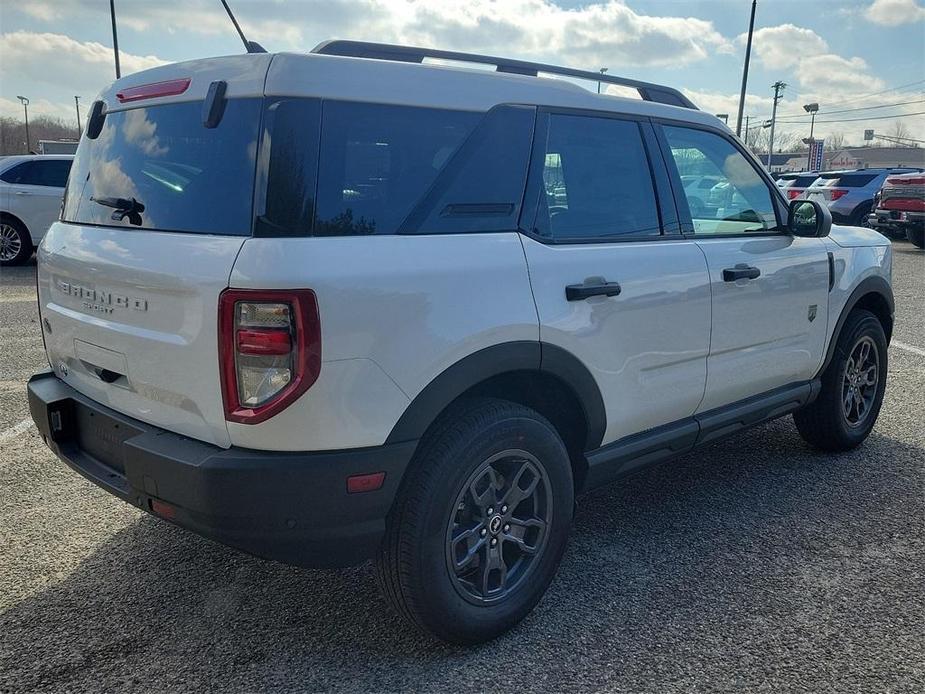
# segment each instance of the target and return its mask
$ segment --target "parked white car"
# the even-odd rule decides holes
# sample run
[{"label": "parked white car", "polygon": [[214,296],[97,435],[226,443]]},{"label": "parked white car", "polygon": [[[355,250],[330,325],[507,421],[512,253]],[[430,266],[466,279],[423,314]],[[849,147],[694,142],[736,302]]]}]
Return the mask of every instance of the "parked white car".
[{"label": "parked white car", "polygon": [[[888,346],[893,324],[890,242],[872,230],[833,226],[828,209],[818,202],[786,199],[760,163],[724,124],[671,87],[545,65],[433,50],[337,41],[305,54],[232,56],[159,67],[125,77],[98,95],[77,153],[61,221],[54,223],[38,251],[38,296],[49,370],[29,380],[29,405],[41,437],[67,464],[120,499],[183,527],[257,555],[305,566],[340,565],[375,559],[379,587],[399,615],[445,640],[468,643],[490,639],[515,625],[542,599],[566,546],[576,495],[775,417],[793,413],[800,436],[823,451],[843,451],[861,444],[874,426],[886,386]],[[693,206],[683,176],[713,176],[727,184],[723,207]],[[642,100],[596,94],[568,80],[537,78],[540,72],[635,87]],[[421,63],[430,57],[493,65],[493,71]]]},{"label": "parked white car", "polygon": [[60,215],[63,195],[74,155],[24,155],[0,157],[0,265],[16,265],[28,260],[49,227]]}]

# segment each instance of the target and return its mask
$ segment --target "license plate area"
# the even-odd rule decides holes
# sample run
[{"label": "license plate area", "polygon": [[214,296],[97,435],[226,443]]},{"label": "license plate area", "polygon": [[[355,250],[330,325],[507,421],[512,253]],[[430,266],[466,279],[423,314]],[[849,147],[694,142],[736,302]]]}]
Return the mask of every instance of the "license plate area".
[{"label": "license plate area", "polygon": [[126,439],[136,436],[142,432],[121,420],[75,402],[73,409],[74,424],[73,429],[74,433],[73,442],[83,454],[90,456],[99,463],[120,473],[125,474],[125,463],[126,447],[123,445]]}]

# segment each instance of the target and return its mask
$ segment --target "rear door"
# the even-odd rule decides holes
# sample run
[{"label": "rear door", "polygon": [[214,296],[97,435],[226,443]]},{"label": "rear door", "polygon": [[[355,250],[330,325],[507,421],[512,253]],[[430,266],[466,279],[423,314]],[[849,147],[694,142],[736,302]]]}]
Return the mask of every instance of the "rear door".
[{"label": "rear door", "polygon": [[[158,97],[122,104],[113,91],[105,95],[108,111],[97,139],[82,138],[72,170],[63,217],[48,233],[39,251],[39,295],[49,363],[67,383],[100,403],[146,422],[222,446],[229,443],[220,386],[217,331],[219,294],[226,286],[236,255],[251,231],[254,174],[262,100],[262,76],[254,75],[258,62],[266,72],[267,56],[251,56],[168,67],[129,79],[153,83],[193,75],[182,97]],[[227,79],[227,100],[222,118],[215,128],[203,125],[203,98],[212,80]],[[118,92],[129,87],[119,82]]]},{"label": "rear door", "polygon": [[712,298],[712,332],[706,392],[700,411],[707,411],[778,387],[811,379],[821,363],[827,324],[828,288],[828,259],[822,239],[798,238],[782,230],[784,207],[770,181],[760,174],[753,163],[730,140],[716,132],[673,125],[660,126],[673,175],[702,172],[721,177],[725,184],[709,209],[682,209],[682,220],[705,255],[709,269]]},{"label": "rear door", "polygon": [[[710,295],[707,269],[702,252],[693,241],[662,232],[662,226],[676,226],[676,220],[661,219],[654,177],[664,177],[662,166],[650,167],[650,154],[659,155],[647,123],[612,117],[549,112],[542,114],[537,130],[526,208],[520,224],[528,233],[522,238],[540,322],[540,337],[544,343],[558,346],[578,357],[595,377],[605,402],[607,421],[603,444],[693,415],[704,394],[710,328]],[[662,216],[674,215],[670,205],[663,205]]]},{"label": "rear door", "polygon": [[33,243],[38,244],[49,227],[59,216],[63,192],[71,162],[65,159],[36,159],[22,163],[10,172],[7,204],[12,205],[10,211],[23,221],[30,233]]}]

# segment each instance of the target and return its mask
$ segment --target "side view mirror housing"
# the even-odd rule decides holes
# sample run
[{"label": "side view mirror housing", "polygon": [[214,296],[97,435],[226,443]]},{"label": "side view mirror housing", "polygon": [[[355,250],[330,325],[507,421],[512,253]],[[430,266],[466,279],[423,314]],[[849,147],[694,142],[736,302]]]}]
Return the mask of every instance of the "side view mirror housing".
[{"label": "side view mirror housing", "polygon": [[788,230],[796,236],[805,237],[825,237],[830,233],[832,222],[832,217],[828,207],[815,201],[798,199],[789,202],[788,223]]}]

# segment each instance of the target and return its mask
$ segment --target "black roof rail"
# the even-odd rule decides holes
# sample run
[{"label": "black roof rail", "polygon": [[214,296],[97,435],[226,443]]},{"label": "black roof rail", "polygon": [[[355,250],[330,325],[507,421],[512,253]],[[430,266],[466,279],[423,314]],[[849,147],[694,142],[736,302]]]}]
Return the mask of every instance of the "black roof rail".
[{"label": "black roof rail", "polygon": [[348,40],[332,40],[320,43],[311,53],[418,63],[428,58],[492,65],[496,66],[496,71],[531,76],[546,73],[635,88],[643,100],[698,110],[696,106],[680,91],[671,87],[612,75],[545,64],[452,51]]}]

